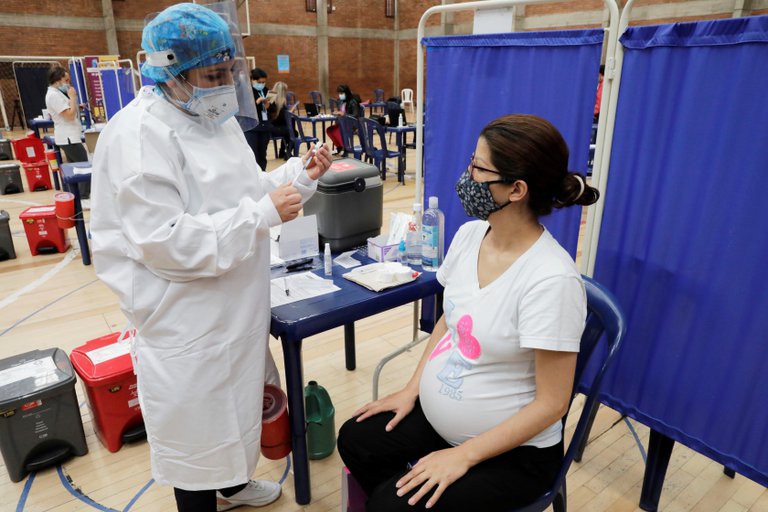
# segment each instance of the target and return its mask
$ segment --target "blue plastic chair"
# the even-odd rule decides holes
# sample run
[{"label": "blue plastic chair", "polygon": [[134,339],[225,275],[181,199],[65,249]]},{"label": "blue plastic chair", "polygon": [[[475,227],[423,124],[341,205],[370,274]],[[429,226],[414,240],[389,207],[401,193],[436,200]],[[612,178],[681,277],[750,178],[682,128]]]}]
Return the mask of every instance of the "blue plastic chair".
[{"label": "blue plastic chair", "polygon": [[311,90],[313,91],[309,91],[310,96],[312,101],[315,105],[319,113],[326,113],[326,109],[323,101],[322,92],[315,90]]},{"label": "blue plastic chair", "polygon": [[[588,313],[585,328],[582,335],[575,376],[574,394],[579,391],[586,392],[586,400],[573,435],[567,449],[559,472],[549,490],[532,503],[524,507],[512,509],[508,512],[542,512],[552,505],[555,512],[565,512],[567,508],[566,491],[566,476],[571,464],[584,448],[592,421],[599,406],[598,397],[603,378],[614,358],[626,333],[627,325],[625,316],[614,295],[593,279],[583,276],[587,293]],[[593,376],[585,375],[583,370],[588,366],[595,372]]]},{"label": "blue plastic chair", "polygon": [[299,102],[295,93],[291,91],[286,91],[286,103],[285,107],[289,112],[296,113],[298,108]]},{"label": "blue plastic chair", "polygon": [[290,112],[286,111],[285,114],[289,127],[288,132],[290,143],[290,147],[286,150],[290,152],[291,156],[299,156],[301,144],[307,144],[307,149],[311,149],[311,143],[317,143],[319,139],[316,137],[304,135],[303,125],[296,115]]},{"label": "blue plastic chair", "polygon": [[[387,148],[386,130],[383,126],[373,119],[367,118],[359,118],[361,126],[360,134],[361,140],[365,137],[365,141],[362,145],[366,155],[380,171],[381,179],[386,180],[386,160],[390,158],[397,158],[398,164],[398,180],[404,183],[404,166],[402,160],[403,156],[400,151],[392,151]],[[378,137],[379,147],[377,147],[375,142]]]},{"label": "blue plastic chair", "polygon": [[381,109],[383,113],[386,108],[386,103],[384,100],[384,89],[378,88],[373,90],[374,97],[373,101],[369,105],[370,110],[372,115],[378,113],[378,109]]},{"label": "blue plastic chair", "polygon": [[328,102],[329,108],[332,113],[335,112],[339,111],[340,107],[340,101],[332,98],[328,100]]},{"label": "blue plastic chair", "polygon": [[339,126],[344,149],[347,154],[352,155],[357,159],[361,161],[363,150],[362,145],[355,145],[354,140],[354,135],[356,131],[359,131],[359,124],[357,119],[351,116],[340,116],[336,119]]}]

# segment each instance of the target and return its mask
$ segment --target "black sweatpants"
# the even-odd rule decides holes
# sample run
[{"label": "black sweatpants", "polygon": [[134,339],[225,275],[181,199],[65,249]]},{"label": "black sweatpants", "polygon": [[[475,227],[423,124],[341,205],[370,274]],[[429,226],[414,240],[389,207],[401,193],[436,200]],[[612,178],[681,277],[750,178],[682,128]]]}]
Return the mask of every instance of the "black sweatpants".
[{"label": "black sweatpants", "polygon": [[267,171],[267,149],[271,140],[271,131],[269,127],[263,128],[260,126],[254,129],[244,132],[245,137],[255,156],[257,164],[259,165],[262,171]]},{"label": "black sweatpants", "polygon": [[[66,157],[67,161],[71,163],[88,161],[88,155],[86,147],[83,143],[78,142],[64,145],[59,145],[60,150],[63,151]],[[90,195],[91,182],[82,182],[77,184],[82,199],[88,199]]]},{"label": "black sweatpants", "polygon": [[[216,495],[216,490],[209,490],[189,491],[177,488],[174,488],[174,493],[177,505],[178,512],[215,512],[217,508],[216,504],[217,500]],[[219,490],[224,497],[230,497],[245,488],[247,484],[239,484],[241,485]]]},{"label": "black sweatpants", "polygon": [[[430,425],[417,401],[415,409],[390,432],[385,432],[385,427],[395,413],[382,413],[357,424],[353,417],[341,427],[338,438],[339,453],[346,466],[368,495],[367,512],[412,512],[424,506],[432,493],[428,493],[416,506],[408,505],[407,500],[418,491],[418,487],[402,497],[397,497],[395,483],[408,472],[406,465],[432,452],[451,447]],[[481,510],[485,512],[503,511],[529,504],[546,491],[553,481],[562,463],[563,447],[562,441],[557,445],[546,448],[521,446],[474,466],[461,478],[449,486],[431,510],[438,511],[456,511]]]}]

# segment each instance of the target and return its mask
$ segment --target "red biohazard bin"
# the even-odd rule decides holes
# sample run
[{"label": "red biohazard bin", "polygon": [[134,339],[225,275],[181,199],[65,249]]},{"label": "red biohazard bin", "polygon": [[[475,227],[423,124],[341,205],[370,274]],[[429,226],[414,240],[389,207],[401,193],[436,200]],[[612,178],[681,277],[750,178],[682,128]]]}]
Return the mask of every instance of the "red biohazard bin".
[{"label": "red biohazard bin", "polygon": [[34,136],[31,136],[20,139],[11,140],[13,146],[15,158],[23,163],[41,163],[46,161],[45,152],[45,147],[42,140]]},{"label": "red biohazard bin", "polygon": [[143,420],[139,404],[136,377],[133,372],[133,366],[127,343],[117,341],[121,333],[114,333],[90,341],[72,351],[70,358],[76,372],[81,379],[93,420],[96,435],[110,452],[117,452],[124,443],[146,438]]},{"label": "red biohazard bin", "polygon": [[45,205],[32,207],[25,209],[19,216],[24,226],[28,242],[32,255],[45,254],[58,252],[63,254],[70,245],[64,230],[59,227],[56,216],[55,205]]},{"label": "red biohazard bin", "polygon": [[53,188],[47,161],[43,161],[39,162],[22,164],[26,174],[29,191],[51,190]]}]

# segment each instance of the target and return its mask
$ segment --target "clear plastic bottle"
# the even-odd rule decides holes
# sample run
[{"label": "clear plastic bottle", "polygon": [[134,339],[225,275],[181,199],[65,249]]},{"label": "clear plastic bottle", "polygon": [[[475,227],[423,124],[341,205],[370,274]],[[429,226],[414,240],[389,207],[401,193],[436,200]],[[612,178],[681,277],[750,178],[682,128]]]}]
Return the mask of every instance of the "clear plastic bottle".
[{"label": "clear plastic bottle", "polygon": [[414,203],[413,208],[413,218],[412,222],[409,222],[409,228],[406,237],[406,248],[407,260],[409,265],[421,265],[422,261],[422,251],[421,247],[422,239],[421,229],[422,213],[422,205],[419,203]]},{"label": "clear plastic bottle", "polygon": [[332,275],[332,260],[330,244],[325,242],[324,253],[324,275],[328,276]]},{"label": "clear plastic bottle", "polygon": [[444,213],[438,209],[438,198],[432,195],[429,199],[429,207],[425,212],[422,219],[422,266],[424,270],[433,272],[437,270],[443,260],[444,254]]},{"label": "clear plastic bottle", "polygon": [[402,264],[407,264],[406,247],[405,241],[401,240],[398,247],[397,262],[398,262]]}]

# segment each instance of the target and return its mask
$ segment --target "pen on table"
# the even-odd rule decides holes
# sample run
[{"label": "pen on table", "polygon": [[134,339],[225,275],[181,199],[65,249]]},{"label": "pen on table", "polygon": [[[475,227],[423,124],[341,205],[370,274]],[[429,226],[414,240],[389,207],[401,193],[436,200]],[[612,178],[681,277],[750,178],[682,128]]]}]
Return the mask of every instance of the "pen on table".
[{"label": "pen on table", "polygon": [[287,284],[287,280],[284,276],[283,280],[284,284],[284,289],[286,296],[290,296],[290,293]]}]

